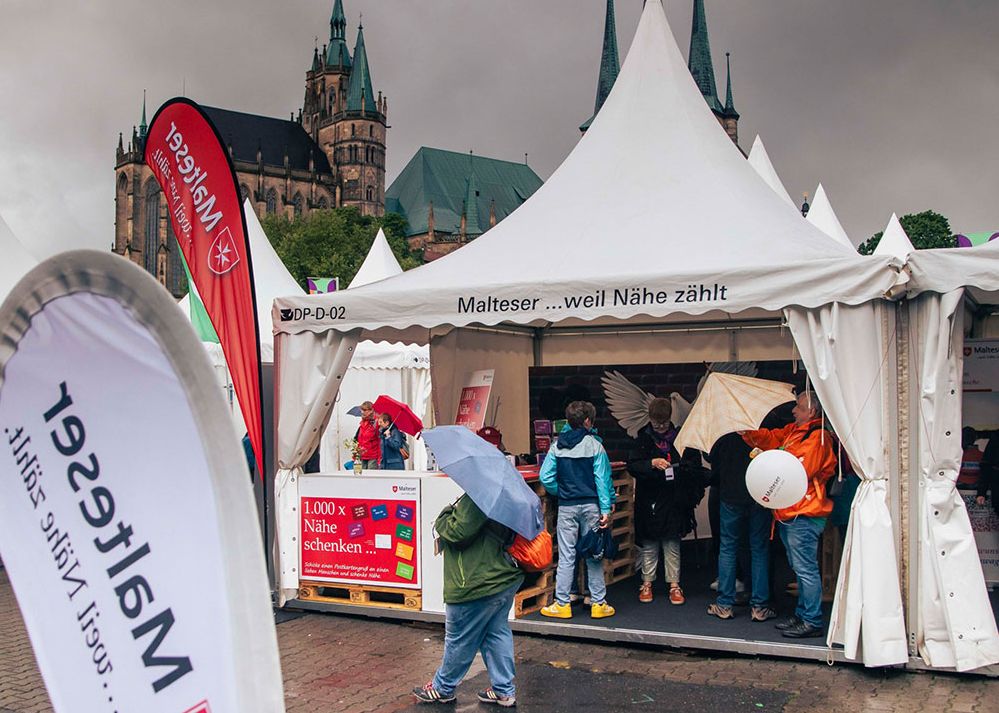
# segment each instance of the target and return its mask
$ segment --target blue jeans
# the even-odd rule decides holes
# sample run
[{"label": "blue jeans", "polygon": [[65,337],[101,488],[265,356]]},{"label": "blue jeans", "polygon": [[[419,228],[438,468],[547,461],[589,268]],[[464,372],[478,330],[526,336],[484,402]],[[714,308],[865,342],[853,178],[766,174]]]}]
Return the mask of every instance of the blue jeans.
[{"label": "blue jeans", "polygon": [[452,696],[471,665],[477,652],[481,652],[493,690],[500,696],[515,696],[514,678],[515,674],[513,638],[508,619],[514,597],[520,585],[519,581],[498,594],[459,604],[446,604],[445,647],[442,662],[433,679],[434,688],[445,696]]},{"label": "blue jeans", "polygon": [[818,542],[826,524],[826,518],[817,518],[800,516],[788,522],[778,522],[777,527],[798,583],[798,603],[794,614],[799,618],[814,627],[823,628],[823,623],[821,605],[822,589],[818,563]]},{"label": "blue jeans", "polygon": [[734,505],[721,501],[720,506],[720,544],[718,564],[718,591],[717,604],[731,608],[735,600],[737,560],[742,538],[748,525],[749,547],[751,555],[751,583],[752,589],[751,606],[762,607],[769,603],[769,530],[773,519],[770,511],[756,504]]},{"label": "blue jeans", "polygon": [[[577,505],[560,505],[558,511],[557,527],[558,555],[555,596],[557,602],[564,605],[569,603],[576,560],[576,545],[582,534],[596,526],[600,517],[599,507],[595,504],[581,504]],[[586,558],[588,585],[592,604],[599,604],[605,602],[606,594],[602,560]]]}]

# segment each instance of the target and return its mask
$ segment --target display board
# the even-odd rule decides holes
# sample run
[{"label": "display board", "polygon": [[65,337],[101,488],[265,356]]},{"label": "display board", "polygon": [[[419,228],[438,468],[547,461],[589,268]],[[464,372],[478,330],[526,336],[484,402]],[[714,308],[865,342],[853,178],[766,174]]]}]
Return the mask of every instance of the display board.
[{"label": "display board", "polygon": [[300,521],[301,577],[306,580],[419,589],[421,585],[420,552],[420,479],[377,476],[333,475],[303,478],[300,483]]},{"label": "display board", "polygon": [[962,497],[966,505],[982,566],[984,576],[986,583],[999,583],[999,516],[988,501],[983,505],[976,504],[976,497],[974,492],[963,492]]},{"label": "display board", "polygon": [[455,422],[456,425],[463,425],[474,431],[478,431],[485,425],[487,409],[495,371],[490,369],[472,372],[468,377],[461,391]]}]

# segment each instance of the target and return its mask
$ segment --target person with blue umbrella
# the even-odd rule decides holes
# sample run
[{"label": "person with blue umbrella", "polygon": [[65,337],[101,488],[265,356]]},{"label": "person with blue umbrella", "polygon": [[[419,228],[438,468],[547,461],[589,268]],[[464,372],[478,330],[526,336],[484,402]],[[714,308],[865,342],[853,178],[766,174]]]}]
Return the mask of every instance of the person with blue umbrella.
[{"label": "person with blue umbrella", "polygon": [[456,698],[456,690],[476,655],[480,651],[492,685],[476,695],[480,702],[506,707],[516,706],[515,674],[513,638],[508,619],[513,600],[524,579],[523,571],[506,551],[517,533],[528,539],[534,539],[542,530],[541,502],[522,477],[497,448],[463,426],[443,426],[423,431],[421,435],[443,471],[465,490],[465,494],[441,512],[433,525],[444,557],[445,647],[441,664],[431,681],[412,690],[419,703],[452,703]]}]

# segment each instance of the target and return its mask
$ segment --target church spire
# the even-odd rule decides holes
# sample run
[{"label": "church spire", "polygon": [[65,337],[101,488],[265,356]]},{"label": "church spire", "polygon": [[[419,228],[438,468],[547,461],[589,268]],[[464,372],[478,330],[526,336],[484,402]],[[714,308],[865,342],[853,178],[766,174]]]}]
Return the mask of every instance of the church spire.
[{"label": "church spire", "polygon": [[348,90],[347,105],[347,111],[362,111],[374,114],[378,112],[373,90],[363,36],[363,25],[361,24],[358,29],[357,39],[354,50],[354,64],[351,72]]},{"label": "church spire", "polygon": [[730,60],[730,53],[726,51],[727,86],[726,95],[726,101],[724,109],[725,116],[738,119],[740,115],[736,110],[734,106],[732,86],[732,82]]},{"label": "church spire", "polygon": [[616,28],[614,0],[607,0],[603,44],[594,113],[589,119],[580,126],[580,131],[585,133],[607,98],[615,82],[620,70],[620,64]]},{"label": "church spire", "polygon": [[143,92],[143,100],[141,120],[139,126],[139,138],[144,140],[147,134],[147,128],[148,128],[146,116],[146,89]]},{"label": "church spire", "polygon": [[350,53],[346,41],[346,26],[347,22],[343,7],[342,0],[335,0],[330,22],[330,38],[326,53],[325,64],[329,67],[350,68],[352,63]]},{"label": "church spire", "polygon": [[466,195],[464,203],[464,215],[467,235],[475,236],[482,233],[479,221],[478,200],[477,193],[478,193],[473,164],[473,160],[470,153],[469,167],[470,165],[470,171],[466,186]]},{"label": "church spire", "polygon": [[696,84],[710,107],[717,114],[723,114],[724,110],[719,101],[718,97],[708,34],[704,4],[704,0],[694,0],[690,48],[688,59],[688,66]]}]

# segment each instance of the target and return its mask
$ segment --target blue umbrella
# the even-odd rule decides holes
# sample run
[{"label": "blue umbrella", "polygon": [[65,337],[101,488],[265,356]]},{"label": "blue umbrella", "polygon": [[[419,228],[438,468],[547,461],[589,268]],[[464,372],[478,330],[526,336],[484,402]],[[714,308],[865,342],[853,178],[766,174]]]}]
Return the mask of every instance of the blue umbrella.
[{"label": "blue umbrella", "polygon": [[464,426],[439,426],[421,431],[421,436],[431,450],[440,468],[460,486],[487,517],[507,526],[527,539],[535,538],[542,530],[541,502],[518,471],[514,468],[500,450]]},{"label": "blue umbrella", "polygon": [[361,406],[354,406],[345,413],[352,416],[361,417],[362,415]]}]

